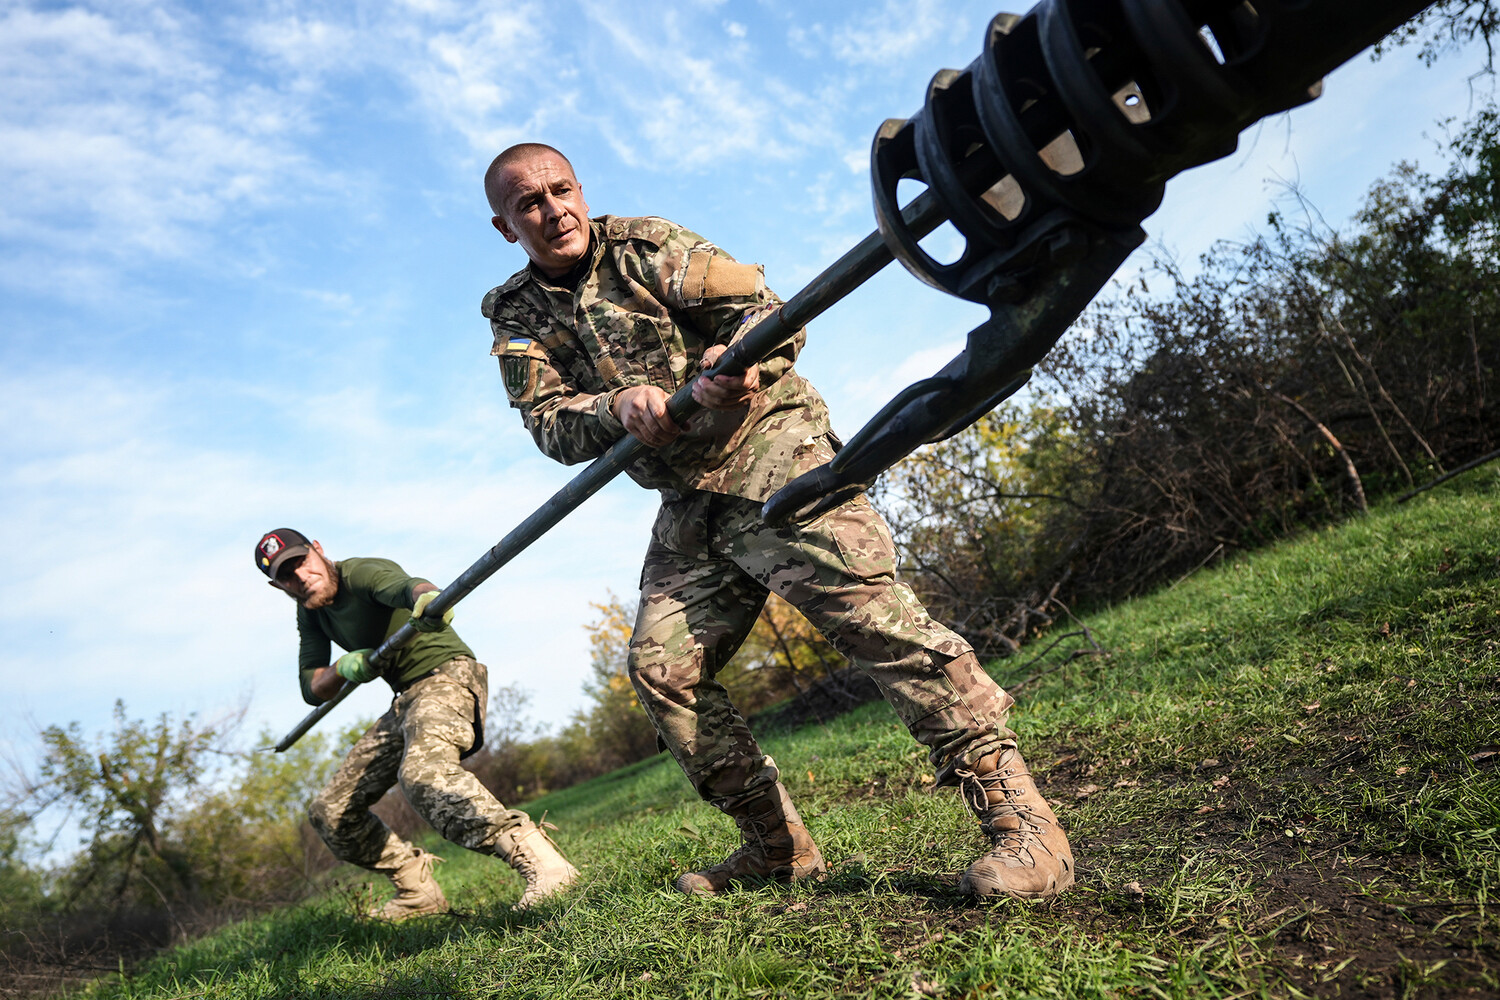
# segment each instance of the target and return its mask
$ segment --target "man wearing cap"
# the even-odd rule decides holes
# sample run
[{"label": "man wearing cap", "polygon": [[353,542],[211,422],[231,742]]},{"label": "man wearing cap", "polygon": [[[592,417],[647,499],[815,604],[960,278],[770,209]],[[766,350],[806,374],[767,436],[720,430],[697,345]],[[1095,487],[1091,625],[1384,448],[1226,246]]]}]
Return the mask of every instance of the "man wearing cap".
[{"label": "man wearing cap", "polygon": [[[388,876],[397,890],[394,897],[370,915],[392,920],[448,910],[448,904],[431,871],[440,859],[394,834],[369,808],[397,781],[414,811],[450,842],[505,860],[525,879],[525,888],[516,908],[525,908],[570,884],[578,873],[523,811],[507,810],[459,761],[481,748],[487,700],[487,669],[449,626],[452,610],[437,620],[421,617],[439,589],[424,579],[408,576],[394,561],[377,558],[326,559],[320,544],[294,530],[281,527],[262,536],[255,548],[255,563],[275,587],[296,601],[300,641],[299,674],[304,701],[316,705],[334,696],[345,682],[363,683],[380,677],[396,694],[391,707],[357,742],[308,810],[312,826],[337,858]],[[405,623],[423,633],[377,668],[370,660],[370,652]],[[348,651],[330,664],[332,643]]]},{"label": "man wearing cap", "polygon": [[[756,265],[742,264],[696,234],[661,218],[589,217],[580,185],[567,158],[550,146],[528,143],[509,148],[493,160],[484,180],[496,230],[527,253],[529,265],[483,298],[506,391],[542,452],[567,464],[596,458],[627,432],[653,448],[627,471],[641,485],[660,490],[663,502],[647,552],[629,662],[631,681],[662,739],[701,796],[735,820],[743,844],[723,862],[680,877],[677,888],[689,893],[720,893],[741,879],[797,880],[823,871],[824,863],[778,775],[715,676],[748,634],[769,590],[791,602],[849,659],[873,678],[914,737],[927,748],[940,785],[957,785],[993,846],[963,874],[966,892],[1046,899],[1073,884],[1073,862],[1064,832],[1034,784],[1005,721],[1013,701],[985,672],[965,640],[931,619],[908,586],[894,579],[894,551],[887,527],[862,495],[804,525],[769,527],[759,517],[760,504],[789,480],[832,459],[836,445],[822,398],[792,367],[806,334],[799,330],[780,349],[740,376],[701,376],[733,341],[780,304]],[[666,410],[668,396],[690,382],[703,410],[678,427]]]}]

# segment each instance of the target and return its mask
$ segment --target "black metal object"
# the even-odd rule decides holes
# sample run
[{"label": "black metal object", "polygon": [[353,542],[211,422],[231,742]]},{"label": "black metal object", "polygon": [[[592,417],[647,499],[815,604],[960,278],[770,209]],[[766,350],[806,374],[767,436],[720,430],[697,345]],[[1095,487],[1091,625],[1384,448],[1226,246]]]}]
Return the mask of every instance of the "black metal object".
[{"label": "black metal object", "polygon": [[[943,70],[932,80],[924,109],[910,120],[888,120],[876,136],[871,155],[878,229],[729,347],[708,375],[738,374],[778,348],[792,334],[896,259],[930,285],[989,306],[992,318],[969,334],[966,349],[939,373],[902,391],[843,448],[834,461],[791,482],[764,506],[771,521],[813,516],[866,489],[880,473],[919,446],[957,433],[1025,384],[1031,366],[1041,359],[1144,236],[1138,224],[1156,208],[1170,176],[1233,151],[1240,131],[1261,118],[1310,100],[1321,77],[1429,4],[1427,0],[1205,0],[1044,0],[1023,17],[1001,13],[990,23],[982,56],[962,72]],[[433,619],[443,614],[635,461],[647,446],[626,435],[481,557],[424,609]],[[924,252],[918,242],[949,219],[966,239],[964,254],[946,266]],[[284,752],[356,687],[347,683],[274,746]],[[698,409],[687,384],[668,400],[669,413],[679,424]],[[371,654],[377,664],[420,633],[404,625]],[[898,209],[897,187],[902,179],[921,179],[929,189]]]},{"label": "black metal object", "polygon": [[[965,350],[937,374],[904,390],[859,432],[832,462],[789,483],[764,506],[770,522],[812,517],[867,488],[879,474],[919,446],[954,435],[1020,388],[1051,347],[1145,235],[1139,224],[1159,206],[1166,181],[1179,172],[1232,153],[1243,128],[1316,97],[1324,75],[1427,6],[1429,0],[1044,0],[1023,17],[1001,13],[990,22],[982,55],[962,71],[942,70],[931,80],[923,109],[909,120],[887,120],[875,137],[871,155],[875,207],[880,234],[894,257],[927,284],[991,308],[990,320],[969,333]],[[910,225],[898,210],[901,181],[920,181],[964,240],[963,252],[949,264],[934,259],[918,242],[930,229]]]}]

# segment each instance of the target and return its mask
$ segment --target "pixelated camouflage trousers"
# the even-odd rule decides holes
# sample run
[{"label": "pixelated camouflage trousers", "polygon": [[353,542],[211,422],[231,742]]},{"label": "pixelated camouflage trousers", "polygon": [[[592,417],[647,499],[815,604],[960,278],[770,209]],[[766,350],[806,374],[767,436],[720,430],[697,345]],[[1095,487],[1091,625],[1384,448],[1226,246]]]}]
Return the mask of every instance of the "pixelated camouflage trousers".
[{"label": "pixelated camouflage trousers", "polygon": [[762,793],[778,779],[775,767],[763,753],[716,675],[747,637],[770,591],[794,605],[845,657],[871,677],[914,737],[928,750],[940,784],[954,783],[954,770],[1015,741],[1005,722],[1013,700],[984,672],[966,641],[930,617],[909,587],[894,578],[894,550],[887,526],[863,495],[804,525],[770,526],[761,521],[758,503],[721,494],[699,493],[662,505],[643,568],[640,605],[630,648],[630,676],[641,701],[666,746],[702,797],[724,810]]},{"label": "pixelated camouflage trousers", "polygon": [[309,819],[336,858],[377,871],[393,871],[415,855],[411,844],[391,832],[370,809],[397,781],[413,810],[450,842],[484,853],[492,853],[492,845],[503,832],[528,820],[525,813],[506,809],[471,773],[460,766],[459,759],[482,739],[484,710],[487,700],[487,668],[472,659],[459,656],[395,697],[390,709],[365,732],[309,807]]}]

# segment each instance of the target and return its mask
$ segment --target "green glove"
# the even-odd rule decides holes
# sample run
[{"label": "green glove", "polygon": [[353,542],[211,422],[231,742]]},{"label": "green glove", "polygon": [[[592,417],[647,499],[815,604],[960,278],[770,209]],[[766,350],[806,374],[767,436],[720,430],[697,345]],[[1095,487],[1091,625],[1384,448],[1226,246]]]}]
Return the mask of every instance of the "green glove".
[{"label": "green glove", "polygon": [[354,683],[363,683],[373,680],[379,675],[367,656],[372,652],[371,648],[346,652],[335,662],[335,671],[341,678]]},{"label": "green glove", "polygon": [[437,632],[447,628],[454,616],[454,610],[450,608],[444,612],[440,620],[436,621],[422,618],[423,610],[439,595],[440,591],[428,591],[416,596],[409,624],[418,631],[429,633]]}]

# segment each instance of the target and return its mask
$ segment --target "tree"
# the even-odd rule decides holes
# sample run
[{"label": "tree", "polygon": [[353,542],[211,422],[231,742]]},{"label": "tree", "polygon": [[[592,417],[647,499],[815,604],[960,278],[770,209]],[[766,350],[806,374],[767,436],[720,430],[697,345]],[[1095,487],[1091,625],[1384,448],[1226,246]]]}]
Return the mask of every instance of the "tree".
[{"label": "tree", "polygon": [[903,575],[918,592],[932,614],[966,636],[983,656],[1012,652],[1029,634],[1053,620],[1056,585],[1066,573],[1066,542],[1089,496],[1091,457],[1060,410],[1041,401],[1026,407],[1009,402],[950,439],[920,450],[896,466],[877,486],[871,495],[892,528]]},{"label": "tree", "polygon": [[[306,823],[307,804],[328,780],[339,761],[325,733],[311,733],[285,752],[236,755],[241,765],[229,779],[209,788],[199,786],[169,824],[176,849],[191,868],[196,897],[217,906],[254,906],[286,903],[302,897],[314,884],[314,877],[333,863]],[[260,744],[274,743],[275,733],[261,733]],[[353,742],[347,729],[342,743]]]},{"label": "tree", "polygon": [[190,716],[174,727],[168,714],[162,714],[154,724],[128,719],[123,701],[115,701],[113,732],[92,743],[84,738],[78,724],[46,727],[41,734],[45,752],[37,775],[22,792],[36,814],[57,804],[70,809],[89,840],[84,854],[65,877],[70,905],[89,895],[116,907],[128,902],[166,901],[193,893],[198,880],[188,855],[170,836],[173,817],[210,766],[212,756],[224,752],[224,742],[238,717],[199,729]]},{"label": "tree", "polygon": [[1438,0],[1416,17],[1400,26],[1374,48],[1374,57],[1378,58],[1396,48],[1411,44],[1420,44],[1419,55],[1425,64],[1431,66],[1440,57],[1478,39],[1486,46],[1485,73],[1494,73],[1494,38],[1500,27],[1500,0]]},{"label": "tree", "polygon": [[805,693],[811,684],[847,667],[847,661],[797,609],[774,594],[769,594],[747,638],[731,662],[731,667],[743,667],[743,674],[753,675],[759,695],[744,710],[752,712],[787,697]]},{"label": "tree", "polygon": [[655,730],[641,705],[628,675],[629,644],[635,618],[635,608],[626,606],[612,592],[605,603],[592,603],[600,617],[585,627],[590,636],[592,678],[584,683],[584,692],[593,702],[593,706],[575,718],[575,724],[583,725],[597,755],[601,773],[657,753]]}]

